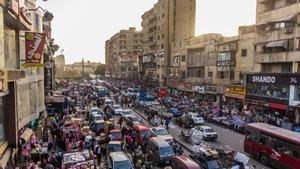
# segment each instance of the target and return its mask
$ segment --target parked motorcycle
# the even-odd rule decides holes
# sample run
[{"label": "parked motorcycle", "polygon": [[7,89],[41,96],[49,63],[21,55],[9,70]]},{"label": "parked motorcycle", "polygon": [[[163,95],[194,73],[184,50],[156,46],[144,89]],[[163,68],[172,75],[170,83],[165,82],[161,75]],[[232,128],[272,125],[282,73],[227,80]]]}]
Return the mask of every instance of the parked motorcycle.
[{"label": "parked motorcycle", "polygon": [[191,143],[191,137],[193,133],[193,131],[189,130],[184,130],[186,131],[181,131],[181,135],[180,133],[179,138],[183,141],[187,143]]}]

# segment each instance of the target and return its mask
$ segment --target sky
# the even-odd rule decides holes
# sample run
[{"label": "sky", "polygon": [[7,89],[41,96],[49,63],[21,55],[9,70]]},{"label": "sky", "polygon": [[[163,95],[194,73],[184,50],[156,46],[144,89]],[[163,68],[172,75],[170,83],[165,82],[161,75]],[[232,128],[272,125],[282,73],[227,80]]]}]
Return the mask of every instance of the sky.
[{"label": "sky", "polygon": [[[140,30],[141,28],[141,17],[144,12],[152,8],[157,0],[49,0],[45,2],[40,0],[38,4],[54,14],[54,19],[52,23],[52,35],[56,42],[62,48],[56,54],[62,52],[65,56],[67,63],[72,63],[82,59],[104,63],[105,57],[105,41],[122,29],[127,29],[133,26]],[[238,26],[255,24],[256,0],[197,0],[196,13],[196,35],[207,33],[220,33],[226,36],[232,36],[237,34],[238,30]]]}]

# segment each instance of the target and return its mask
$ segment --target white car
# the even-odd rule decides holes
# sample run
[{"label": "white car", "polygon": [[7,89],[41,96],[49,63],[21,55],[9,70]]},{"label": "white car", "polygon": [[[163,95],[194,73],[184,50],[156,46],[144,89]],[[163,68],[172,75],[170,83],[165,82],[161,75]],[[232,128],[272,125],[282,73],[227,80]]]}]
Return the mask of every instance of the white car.
[{"label": "white car", "polygon": [[201,133],[203,141],[204,140],[216,140],[218,137],[217,131],[216,133],[211,127],[207,126],[197,126],[191,129],[198,132],[199,131]]},{"label": "white car", "polygon": [[110,99],[106,98],[104,102],[104,107],[111,105],[113,105],[113,101]]},{"label": "white car", "polygon": [[112,110],[113,111],[115,115],[120,115],[122,112],[123,111],[120,105],[116,104],[115,104],[111,106]]},{"label": "white car", "polygon": [[92,107],[90,110],[90,115],[95,115],[100,113],[102,111],[97,107]]},{"label": "white car", "polygon": [[154,128],[150,128],[151,135],[156,137],[156,136],[161,138],[163,139],[169,143],[173,141],[173,138],[164,127],[152,127]]},{"label": "white car", "polygon": [[126,120],[128,120],[128,117],[134,115],[132,110],[130,109],[124,109],[122,112],[121,116]]},{"label": "white car", "polygon": [[200,125],[204,123],[204,119],[198,114],[194,113],[187,113],[187,115],[185,115],[192,119],[195,125]]}]

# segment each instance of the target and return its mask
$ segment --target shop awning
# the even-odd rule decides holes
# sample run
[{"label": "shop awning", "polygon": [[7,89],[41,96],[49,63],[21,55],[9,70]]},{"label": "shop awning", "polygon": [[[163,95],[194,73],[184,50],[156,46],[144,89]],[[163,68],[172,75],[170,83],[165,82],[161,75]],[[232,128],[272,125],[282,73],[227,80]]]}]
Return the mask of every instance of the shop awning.
[{"label": "shop awning", "polygon": [[276,41],[268,42],[266,45],[267,48],[278,47],[288,48],[288,41],[286,40],[279,40],[281,41]]},{"label": "shop awning", "polygon": [[274,23],[281,22],[291,21],[295,19],[297,15],[289,15],[281,18],[278,18],[273,20],[272,19],[270,23]]},{"label": "shop awning", "polygon": [[237,94],[225,93],[224,95],[227,97],[240,99],[243,100],[245,99],[245,96]]},{"label": "shop awning", "polygon": [[45,97],[45,101],[47,104],[50,103],[64,103],[64,96],[62,95],[57,95],[55,96],[47,96]]},{"label": "shop awning", "polygon": [[29,128],[25,128],[27,129],[22,133],[21,138],[22,138],[27,142],[33,134],[33,130]]}]

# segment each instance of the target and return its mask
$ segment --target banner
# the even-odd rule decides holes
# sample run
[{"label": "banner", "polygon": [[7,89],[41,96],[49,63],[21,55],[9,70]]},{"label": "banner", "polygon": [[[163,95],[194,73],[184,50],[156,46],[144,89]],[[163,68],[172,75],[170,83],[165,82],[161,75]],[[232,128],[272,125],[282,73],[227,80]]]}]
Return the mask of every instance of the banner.
[{"label": "banner", "polygon": [[41,67],[45,66],[42,64],[42,58],[44,49],[45,41],[45,34],[43,33],[30,32],[26,32],[25,35],[25,47],[26,63],[23,65],[26,67]]},{"label": "banner", "polygon": [[45,91],[52,91],[53,89],[53,64],[51,62],[47,62],[45,63],[44,74],[44,83]]},{"label": "banner", "polygon": [[7,91],[8,89],[8,78],[7,71],[3,69],[0,68],[0,92],[4,92],[3,93]]}]

